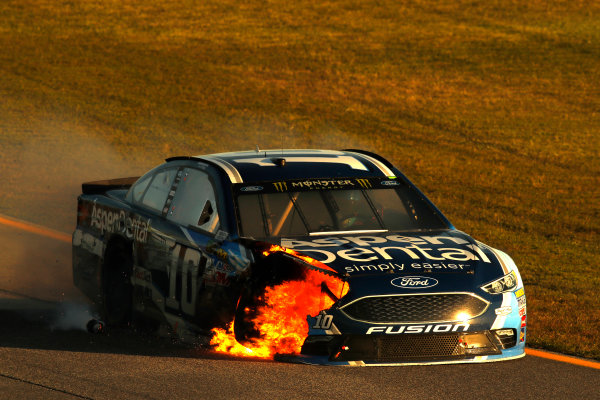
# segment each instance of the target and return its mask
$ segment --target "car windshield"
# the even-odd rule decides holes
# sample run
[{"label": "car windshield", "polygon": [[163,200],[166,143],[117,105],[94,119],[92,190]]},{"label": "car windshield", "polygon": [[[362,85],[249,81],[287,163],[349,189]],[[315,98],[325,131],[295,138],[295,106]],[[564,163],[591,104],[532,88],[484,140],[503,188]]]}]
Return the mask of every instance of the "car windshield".
[{"label": "car windshield", "polygon": [[339,179],[306,181],[264,182],[252,185],[235,185],[239,229],[242,236],[255,238],[311,236],[350,232],[378,232],[443,229],[448,227],[435,211],[409,186],[398,180],[375,178],[366,179]]}]

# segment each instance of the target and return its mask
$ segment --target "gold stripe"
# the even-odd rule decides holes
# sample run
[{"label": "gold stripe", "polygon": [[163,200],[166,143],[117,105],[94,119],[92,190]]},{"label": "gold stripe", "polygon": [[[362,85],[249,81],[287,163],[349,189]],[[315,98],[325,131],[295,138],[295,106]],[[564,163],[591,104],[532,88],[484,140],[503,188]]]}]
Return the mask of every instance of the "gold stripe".
[{"label": "gold stripe", "polygon": [[494,248],[488,246],[489,249],[493,252],[497,259],[500,263],[504,274],[506,274],[509,272],[508,268],[505,264],[501,256],[496,251]]}]

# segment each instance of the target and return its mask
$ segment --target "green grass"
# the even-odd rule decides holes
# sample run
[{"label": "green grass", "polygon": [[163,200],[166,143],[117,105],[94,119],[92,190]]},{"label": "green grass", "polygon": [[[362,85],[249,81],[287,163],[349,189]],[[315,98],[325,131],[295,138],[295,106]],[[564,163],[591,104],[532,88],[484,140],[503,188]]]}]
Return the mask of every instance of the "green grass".
[{"label": "green grass", "polygon": [[[381,153],[401,168],[444,211],[456,227],[512,255],[525,278],[528,303],[529,345],[599,359],[600,342],[595,339],[600,325],[598,254],[600,237],[600,3],[579,1],[319,1],[213,1],[129,0],[94,2],[35,0],[11,0],[0,2],[0,147],[2,176],[0,212],[37,220],[65,230],[73,224],[73,202],[50,210],[29,202],[32,195],[51,197],[63,181],[78,182],[91,174],[96,147],[112,154],[94,171],[121,175],[145,170],[167,156],[255,148],[302,147],[363,148]],[[25,185],[27,190],[11,190],[28,176],[20,167],[36,160],[48,171],[47,185]],[[85,147],[88,164],[74,161]],[[52,155],[57,148],[68,152],[59,153],[63,164]]]}]

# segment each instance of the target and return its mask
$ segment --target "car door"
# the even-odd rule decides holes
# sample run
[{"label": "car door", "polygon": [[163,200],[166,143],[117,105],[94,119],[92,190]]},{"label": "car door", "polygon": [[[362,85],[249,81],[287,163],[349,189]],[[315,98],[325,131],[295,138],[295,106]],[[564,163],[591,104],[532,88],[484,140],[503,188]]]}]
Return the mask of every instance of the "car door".
[{"label": "car door", "polygon": [[219,316],[224,314],[220,309],[220,305],[229,304],[233,295],[230,290],[231,282],[230,276],[234,271],[227,261],[229,255],[223,248],[227,235],[222,228],[224,215],[221,196],[216,183],[216,174],[211,172],[210,167],[196,167],[186,167],[180,170],[180,178],[171,201],[167,201],[168,210],[166,216],[167,221],[177,227],[182,232],[171,250],[171,259],[169,275],[169,287],[166,305],[168,310],[194,322],[203,327],[211,327],[218,323]]},{"label": "car door", "polygon": [[164,320],[165,295],[168,291],[168,274],[172,250],[175,244],[173,229],[164,217],[166,213],[165,206],[177,185],[180,175],[181,167],[176,165],[168,165],[156,169],[141,178],[131,189],[129,195],[129,200],[138,214],[148,219],[149,228],[144,242],[134,244],[134,268],[132,281],[134,286],[134,309],[136,313],[145,315],[156,320]]}]

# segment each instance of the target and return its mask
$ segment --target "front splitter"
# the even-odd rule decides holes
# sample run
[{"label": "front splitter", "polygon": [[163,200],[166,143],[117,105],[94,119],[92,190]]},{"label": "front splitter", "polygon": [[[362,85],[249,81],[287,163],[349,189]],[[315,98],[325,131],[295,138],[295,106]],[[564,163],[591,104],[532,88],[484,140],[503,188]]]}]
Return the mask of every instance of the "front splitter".
[{"label": "front splitter", "polygon": [[414,361],[412,362],[373,362],[357,360],[355,361],[330,361],[328,356],[319,356],[287,354],[275,354],[274,360],[280,362],[313,365],[342,366],[356,367],[377,366],[400,366],[433,365],[456,364],[481,363],[507,361],[521,358],[526,355],[523,349],[518,349],[505,350],[502,355],[484,356],[479,356],[457,360]]}]

